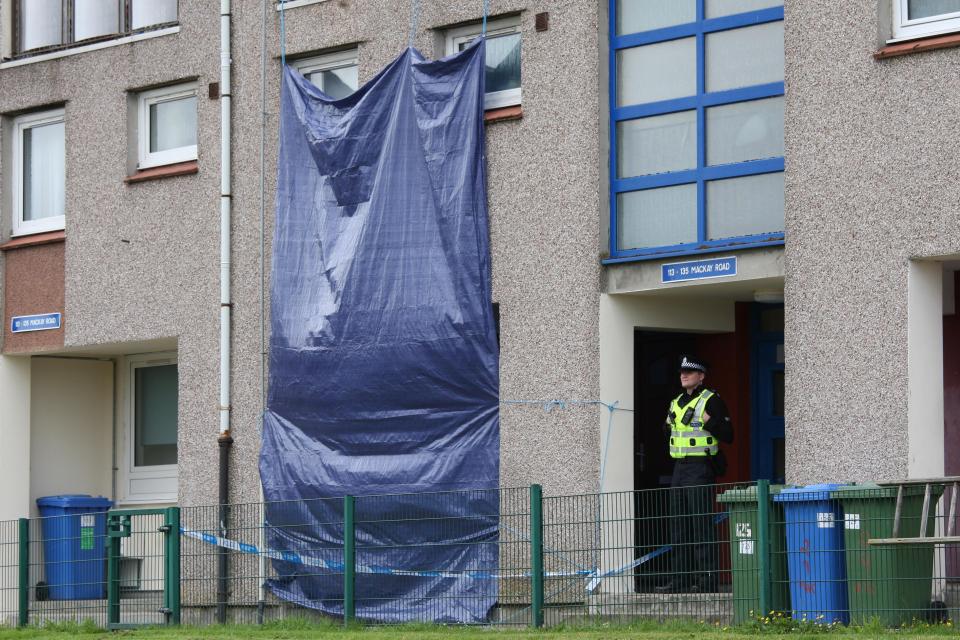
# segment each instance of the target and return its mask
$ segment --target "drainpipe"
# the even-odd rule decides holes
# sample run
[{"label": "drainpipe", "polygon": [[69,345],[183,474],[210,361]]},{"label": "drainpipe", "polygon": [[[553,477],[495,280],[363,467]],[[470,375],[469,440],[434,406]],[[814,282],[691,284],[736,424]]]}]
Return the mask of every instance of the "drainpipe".
[{"label": "drainpipe", "polygon": [[[232,443],[230,419],[231,345],[231,221],[232,217],[231,138],[231,0],[221,0],[220,18],[221,44],[220,104],[221,108],[221,185],[220,206],[221,210],[220,287],[220,379],[219,434],[218,513],[221,535],[226,536],[228,520],[229,486],[229,462]],[[225,624],[229,569],[227,550],[222,548],[218,557],[217,618],[219,623]]]},{"label": "drainpipe", "polygon": [[[261,15],[260,72],[261,108],[259,192],[260,199],[259,216],[259,282],[260,304],[260,387],[259,436],[258,441],[262,443],[263,419],[266,404],[265,391],[265,364],[266,360],[265,337],[266,333],[265,322],[265,287],[264,283],[265,261],[265,161],[266,131],[266,80],[267,64],[266,41],[268,7],[272,8],[273,0],[262,0]],[[266,587],[267,559],[262,553],[258,559],[258,573],[259,577],[258,594],[257,624],[263,624],[266,600]],[[263,487],[258,465],[258,490],[259,502],[258,545],[261,549],[265,549],[265,511]],[[281,4],[280,10],[285,10]]]}]

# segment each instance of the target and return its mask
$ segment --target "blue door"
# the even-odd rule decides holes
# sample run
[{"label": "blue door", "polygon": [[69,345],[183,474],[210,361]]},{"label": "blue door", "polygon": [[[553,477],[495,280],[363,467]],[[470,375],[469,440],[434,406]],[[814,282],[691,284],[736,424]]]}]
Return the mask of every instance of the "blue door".
[{"label": "blue door", "polygon": [[753,401],[751,427],[751,474],[753,479],[767,479],[777,483],[783,483],[785,474],[784,419],[784,306],[755,304],[752,316],[752,362],[751,373]]}]

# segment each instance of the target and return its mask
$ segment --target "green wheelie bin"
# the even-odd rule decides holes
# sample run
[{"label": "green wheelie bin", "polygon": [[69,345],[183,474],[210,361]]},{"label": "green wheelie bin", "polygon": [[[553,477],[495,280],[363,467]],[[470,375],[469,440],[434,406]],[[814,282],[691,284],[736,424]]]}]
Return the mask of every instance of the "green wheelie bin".
[{"label": "green wheelie bin", "polygon": [[[935,545],[927,543],[868,545],[869,539],[893,539],[898,487],[861,484],[842,487],[832,492],[831,496],[841,502],[844,518],[845,559],[851,624],[864,624],[877,620],[885,626],[898,627],[923,619],[930,605]],[[899,538],[920,538],[925,485],[904,485],[898,534]],[[943,485],[930,484],[931,494],[925,536],[933,536],[937,502],[944,490]]]},{"label": "green wheelie bin", "polygon": [[[718,496],[717,501],[725,506],[728,513],[730,554],[732,573],[734,624],[740,624],[762,616],[770,615],[770,611],[760,611],[760,592],[757,487],[752,486],[744,488],[731,489]],[[771,599],[769,605],[773,612],[790,612],[789,579],[787,565],[785,525],[782,505],[771,500],[769,505],[768,532],[770,551]],[[770,485],[770,496],[778,494],[783,485]]]}]

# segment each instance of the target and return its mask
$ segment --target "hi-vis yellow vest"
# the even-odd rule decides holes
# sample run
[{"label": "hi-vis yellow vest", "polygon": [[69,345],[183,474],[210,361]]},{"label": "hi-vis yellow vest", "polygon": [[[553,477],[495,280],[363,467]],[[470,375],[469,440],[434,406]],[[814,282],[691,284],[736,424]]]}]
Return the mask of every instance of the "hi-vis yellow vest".
[{"label": "hi-vis yellow vest", "polygon": [[[683,393],[672,401],[670,408],[672,418],[670,444],[669,451],[672,458],[701,457],[717,455],[719,450],[716,438],[709,432],[703,429],[703,416],[707,402],[714,394],[712,391],[704,389],[699,395],[691,398],[681,406],[680,402],[688,399],[687,393]],[[692,417],[688,424],[682,424],[683,416],[692,408],[693,412]]]}]

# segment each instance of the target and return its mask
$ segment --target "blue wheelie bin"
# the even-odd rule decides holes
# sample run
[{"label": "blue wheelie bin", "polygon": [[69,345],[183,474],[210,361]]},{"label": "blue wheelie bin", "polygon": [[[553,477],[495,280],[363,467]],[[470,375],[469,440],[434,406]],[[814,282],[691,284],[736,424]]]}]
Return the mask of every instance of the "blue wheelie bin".
[{"label": "blue wheelie bin", "polygon": [[105,573],[106,545],[106,512],[113,504],[108,498],[86,495],[58,495],[38,498],[37,503],[40,512],[44,554],[45,576],[50,598],[56,600],[99,599],[105,597],[106,588]]},{"label": "blue wheelie bin", "polygon": [[782,503],[784,509],[791,602],[794,619],[812,621],[826,624],[836,622],[849,623],[844,546],[843,515],[839,501],[831,500],[830,493],[844,485],[834,484],[820,484],[785,489],[773,497],[774,501]]}]

